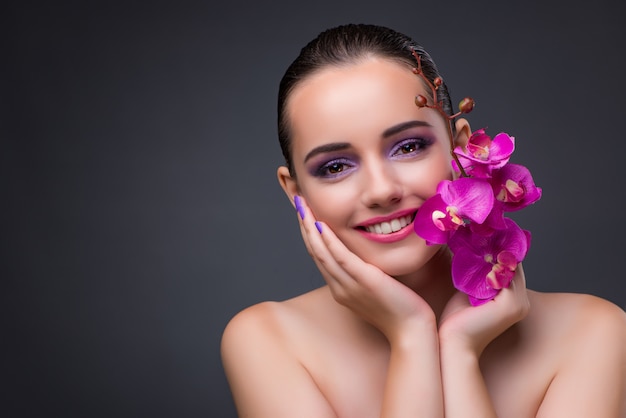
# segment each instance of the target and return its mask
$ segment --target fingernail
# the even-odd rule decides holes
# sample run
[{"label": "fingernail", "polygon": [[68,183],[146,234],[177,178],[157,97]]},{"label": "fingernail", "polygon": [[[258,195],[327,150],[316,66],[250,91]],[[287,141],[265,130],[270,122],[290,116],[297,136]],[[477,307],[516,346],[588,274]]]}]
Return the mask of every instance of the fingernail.
[{"label": "fingernail", "polygon": [[317,222],[316,220],[315,225],[320,234],[322,233],[322,225],[318,220]]},{"label": "fingernail", "polygon": [[303,208],[301,205],[301,200],[299,196],[295,194],[294,198],[294,202],[298,213],[301,219],[305,219],[304,218],[305,213]]}]

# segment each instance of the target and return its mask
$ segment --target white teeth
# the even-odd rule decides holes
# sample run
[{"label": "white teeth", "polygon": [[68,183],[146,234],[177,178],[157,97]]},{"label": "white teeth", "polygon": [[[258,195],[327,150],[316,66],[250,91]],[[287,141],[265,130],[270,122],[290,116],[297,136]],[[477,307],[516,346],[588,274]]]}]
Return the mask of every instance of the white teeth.
[{"label": "white teeth", "polygon": [[409,215],[392,220],[389,222],[384,222],[377,224],[367,226],[366,230],[371,233],[382,234],[388,234],[398,231],[406,226],[411,223],[412,219],[412,215]]}]

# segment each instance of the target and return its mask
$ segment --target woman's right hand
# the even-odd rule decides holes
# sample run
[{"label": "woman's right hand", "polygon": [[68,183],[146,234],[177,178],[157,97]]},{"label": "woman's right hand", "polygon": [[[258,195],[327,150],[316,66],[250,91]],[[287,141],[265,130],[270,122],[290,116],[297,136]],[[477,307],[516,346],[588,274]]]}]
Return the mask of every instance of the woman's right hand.
[{"label": "woman's right hand", "polygon": [[296,204],[300,217],[300,228],[307,250],[323,276],[335,300],[342,305],[347,307],[381,331],[392,344],[394,340],[399,340],[408,333],[413,334],[417,327],[436,327],[435,315],[429,305],[414,291],[376,267],[364,261],[346,247],[326,224],[318,222],[302,197],[297,197]]}]

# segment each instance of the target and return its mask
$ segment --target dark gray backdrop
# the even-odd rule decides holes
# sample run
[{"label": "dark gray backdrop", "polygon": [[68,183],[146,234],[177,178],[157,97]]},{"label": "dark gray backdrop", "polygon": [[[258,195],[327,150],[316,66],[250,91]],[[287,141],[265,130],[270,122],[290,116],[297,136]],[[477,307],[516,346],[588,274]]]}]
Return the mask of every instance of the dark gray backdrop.
[{"label": "dark gray backdrop", "polygon": [[0,289],[2,312],[0,415],[10,417],[50,416],[69,417],[235,417],[219,358],[219,338],[227,320],[239,310],[258,301],[284,299],[322,284],[301,244],[295,215],[275,180],[275,168],[282,162],[275,134],[275,99],[279,77],[302,45],[326,27],[349,21],[389,25],[417,38],[431,52],[451,87],[454,101],[471,94],[479,104],[469,118],[473,128],[486,127],[492,135],[504,129],[518,139],[514,161],[527,165],[544,191],[542,200],[515,218],[533,233],[533,245],[525,263],[528,285],[536,290],[590,292],[626,307],[624,276],[624,121],[626,32],[621,1],[594,1],[582,6],[545,2],[480,2],[360,1],[317,1],[305,2],[154,2],[118,4],[111,2],[27,2],[1,7],[2,31],[0,142]]}]

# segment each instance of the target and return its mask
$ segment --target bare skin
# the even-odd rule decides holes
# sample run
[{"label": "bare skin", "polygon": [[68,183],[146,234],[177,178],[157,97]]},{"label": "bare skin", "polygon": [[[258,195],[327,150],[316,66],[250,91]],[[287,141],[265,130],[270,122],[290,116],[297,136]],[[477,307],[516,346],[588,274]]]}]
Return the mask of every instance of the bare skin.
[{"label": "bare skin", "polygon": [[[252,307],[235,318],[229,327],[224,352],[235,399],[242,417],[289,416],[334,417],[378,417],[382,401],[383,383],[387,373],[389,358],[389,345],[383,335],[333,299],[327,286],[282,303],[268,302]],[[621,310],[601,299],[586,295],[540,293],[529,290],[530,310],[528,316],[500,336],[487,347],[480,360],[480,368],[498,417],[624,417],[624,389],[626,333],[626,324]],[[246,348],[254,344],[254,355]],[[286,377],[283,382],[276,381],[282,376]]]},{"label": "bare skin", "polygon": [[[395,240],[364,232],[363,226],[412,213],[433,193],[439,180],[452,178],[449,141],[443,120],[435,111],[415,108],[414,95],[425,91],[409,68],[376,57],[345,67],[323,69],[293,91],[289,107],[293,136],[293,160],[297,179],[284,166],[278,169],[278,180],[292,203],[302,201],[302,216],[298,217],[306,247],[328,285],[283,302],[267,302],[252,306],[234,317],[225,329],[222,341],[223,362],[240,417],[497,417],[626,417],[626,314],[614,304],[589,295],[545,294],[527,290],[523,268],[519,265],[510,287],[502,290],[494,300],[478,307],[470,307],[466,296],[455,291],[450,280],[450,257],[444,247],[428,246],[414,234],[398,232]],[[465,144],[470,132],[467,121],[459,120],[456,127],[455,144]]]}]

